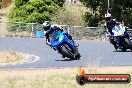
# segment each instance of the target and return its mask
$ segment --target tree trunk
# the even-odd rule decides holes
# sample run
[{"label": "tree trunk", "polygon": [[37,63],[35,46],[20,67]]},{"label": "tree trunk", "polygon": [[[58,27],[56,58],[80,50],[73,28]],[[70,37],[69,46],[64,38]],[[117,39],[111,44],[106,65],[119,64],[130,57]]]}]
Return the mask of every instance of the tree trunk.
[{"label": "tree trunk", "polygon": [[2,0],[2,8],[5,8],[11,4],[12,0]]}]

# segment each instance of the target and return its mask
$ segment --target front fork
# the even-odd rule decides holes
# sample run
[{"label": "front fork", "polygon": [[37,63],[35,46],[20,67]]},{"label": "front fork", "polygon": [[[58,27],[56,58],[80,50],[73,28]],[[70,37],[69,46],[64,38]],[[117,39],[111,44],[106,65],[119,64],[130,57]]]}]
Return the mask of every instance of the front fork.
[{"label": "front fork", "polygon": [[119,47],[120,48],[127,48],[126,45],[124,37],[116,37],[115,40]]},{"label": "front fork", "polygon": [[119,48],[121,45],[121,41],[122,43],[121,39],[122,38],[116,37],[115,36],[114,41],[118,44]]}]

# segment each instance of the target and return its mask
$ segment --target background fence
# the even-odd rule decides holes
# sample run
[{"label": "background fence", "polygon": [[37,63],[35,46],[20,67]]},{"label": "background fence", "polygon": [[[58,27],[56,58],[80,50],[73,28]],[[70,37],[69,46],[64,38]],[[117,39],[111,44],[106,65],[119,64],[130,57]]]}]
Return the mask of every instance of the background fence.
[{"label": "background fence", "polygon": [[[0,27],[4,25],[5,23],[6,27],[6,30],[10,31],[7,33],[3,33],[5,34],[0,33],[1,36],[16,37],[28,37],[35,38],[36,36],[36,32],[41,30],[42,32],[43,30],[42,26],[39,25],[41,24],[32,23],[16,22],[0,22]],[[81,39],[94,39],[105,40],[106,38],[105,34],[104,29],[103,27],[89,27],[75,26],[61,25],[57,25],[63,28],[64,30],[68,30],[73,37],[73,38],[78,40]],[[132,37],[132,31],[130,28],[129,31],[128,31],[131,37]],[[2,30],[1,27],[0,30]]]},{"label": "background fence", "polygon": [[132,29],[128,29],[128,32],[131,39],[132,39]]}]

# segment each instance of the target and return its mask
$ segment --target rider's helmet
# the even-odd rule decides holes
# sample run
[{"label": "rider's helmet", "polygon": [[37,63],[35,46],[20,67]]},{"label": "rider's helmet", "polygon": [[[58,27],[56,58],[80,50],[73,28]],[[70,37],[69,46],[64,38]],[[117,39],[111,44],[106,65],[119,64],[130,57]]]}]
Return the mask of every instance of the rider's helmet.
[{"label": "rider's helmet", "polygon": [[50,21],[46,21],[42,24],[45,31],[50,30],[51,26],[51,25]]},{"label": "rider's helmet", "polygon": [[118,24],[118,25],[120,24],[116,22],[118,21],[115,19],[111,19],[112,21],[110,22],[114,25]]},{"label": "rider's helmet", "polygon": [[110,13],[106,13],[105,16],[106,23],[107,22],[109,22],[112,18],[111,14]]}]

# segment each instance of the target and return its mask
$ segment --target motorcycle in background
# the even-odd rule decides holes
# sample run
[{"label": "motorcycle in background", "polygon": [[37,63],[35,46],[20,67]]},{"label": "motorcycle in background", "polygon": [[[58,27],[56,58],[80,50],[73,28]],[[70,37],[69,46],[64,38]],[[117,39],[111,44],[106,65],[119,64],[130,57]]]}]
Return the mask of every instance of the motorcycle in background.
[{"label": "motorcycle in background", "polygon": [[116,44],[118,47],[118,49],[121,49],[121,51],[127,51],[125,50],[130,49],[132,52],[132,43],[129,37],[128,36],[127,28],[124,26],[120,24],[116,24],[112,30],[113,35],[109,35],[107,36],[114,40]]}]

